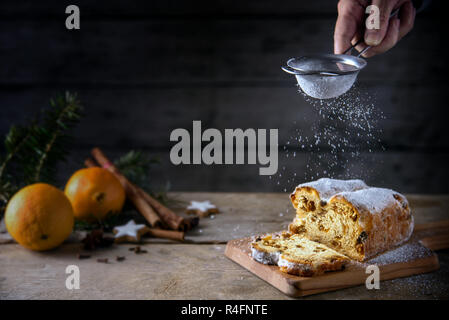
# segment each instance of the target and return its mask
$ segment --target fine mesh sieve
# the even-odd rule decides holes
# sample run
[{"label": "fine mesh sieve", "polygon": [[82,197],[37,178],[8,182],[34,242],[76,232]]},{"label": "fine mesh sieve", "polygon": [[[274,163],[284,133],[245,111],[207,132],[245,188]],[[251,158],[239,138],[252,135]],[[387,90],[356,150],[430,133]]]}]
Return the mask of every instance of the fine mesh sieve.
[{"label": "fine mesh sieve", "polygon": [[[286,72],[295,75],[298,84],[305,93],[310,96],[319,99],[326,99],[338,97],[350,89],[354,83],[360,70],[364,68],[368,63],[360,57],[372,47],[366,46],[356,57],[350,54],[353,48],[363,42],[362,38],[344,52],[346,54],[318,54],[289,59],[286,66],[281,67]],[[399,7],[391,13],[390,18],[398,14]]]},{"label": "fine mesh sieve", "polygon": [[295,75],[298,83],[302,90],[309,96],[320,99],[327,99],[337,97],[349,90],[355,81],[360,70],[364,68],[367,64],[365,60],[359,57],[348,55],[321,54],[305,56],[299,58],[292,58],[287,61],[287,65],[281,68],[286,72]]}]

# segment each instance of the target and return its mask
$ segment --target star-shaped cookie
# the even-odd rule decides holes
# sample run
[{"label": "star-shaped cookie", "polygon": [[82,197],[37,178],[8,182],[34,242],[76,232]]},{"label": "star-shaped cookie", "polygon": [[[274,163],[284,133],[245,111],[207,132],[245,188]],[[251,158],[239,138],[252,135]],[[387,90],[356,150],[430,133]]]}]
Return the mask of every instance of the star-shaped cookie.
[{"label": "star-shaped cookie", "polygon": [[191,201],[191,203],[187,208],[187,213],[190,214],[195,214],[201,217],[206,217],[210,215],[210,214],[217,213],[219,212],[218,208],[209,201],[208,200],[206,201]]},{"label": "star-shaped cookie", "polygon": [[113,231],[115,240],[116,243],[125,242],[139,242],[142,235],[148,233],[149,229],[146,225],[142,224],[137,224],[133,221],[135,220],[131,220],[125,225],[114,227]]}]

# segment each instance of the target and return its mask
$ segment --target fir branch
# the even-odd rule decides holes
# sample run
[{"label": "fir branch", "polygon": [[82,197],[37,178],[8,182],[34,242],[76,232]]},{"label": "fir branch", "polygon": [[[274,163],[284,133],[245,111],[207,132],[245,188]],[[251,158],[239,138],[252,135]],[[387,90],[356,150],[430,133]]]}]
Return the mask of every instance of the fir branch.
[{"label": "fir branch", "polygon": [[41,155],[40,159],[38,160],[38,164],[35,170],[35,173],[33,179],[35,181],[39,181],[41,175],[42,169],[44,164],[47,159],[49,153],[54,144],[57,137],[57,133],[55,133],[47,144],[44,151]]},{"label": "fir branch", "polygon": [[0,169],[0,182],[3,179],[7,165],[19,152],[29,138],[31,134],[29,128],[23,127],[12,126],[9,132],[5,138],[5,148],[7,152],[3,160],[2,158]]},{"label": "fir branch", "polygon": [[144,189],[149,189],[149,173],[152,166],[160,163],[159,159],[154,157],[150,157],[146,154],[141,151],[132,150],[114,161],[114,165],[118,168],[120,172],[124,175],[132,182],[140,187]]},{"label": "fir branch", "polygon": [[5,182],[5,183],[0,184],[0,221],[3,213],[6,208],[7,203],[12,196],[16,191],[17,190],[15,186],[9,182]]},{"label": "fir branch", "polygon": [[30,143],[29,147],[34,149],[38,156],[35,160],[34,174],[30,183],[41,181],[52,182],[54,179],[56,163],[64,160],[68,152],[67,147],[70,143],[67,131],[72,128],[77,124],[81,116],[81,106],[76,96],[66,92],[64,96],[59,96],[55,99],[51,99],[51,108],[44,113],[44,122],[42,127],[35,127],[36,140],[37,144]]},{"label": "fir branch", "polygon": [[74,127],[76,123],[80,120],[82,109],[76,95],[67,92],[63,95],[61,95],[50,101],[50,108],[43,110],[40,118],[36,117],[26,126],[11,126],[9,131],[4,140],[5,150],[5,155],[0,158],[0,218],[4,209],[4,205],[16,191],[27,184],[38,182],[54,182],[58,162],[64,160],[68,152],[67,148],[70,144],[70,137],[67,131]]}]

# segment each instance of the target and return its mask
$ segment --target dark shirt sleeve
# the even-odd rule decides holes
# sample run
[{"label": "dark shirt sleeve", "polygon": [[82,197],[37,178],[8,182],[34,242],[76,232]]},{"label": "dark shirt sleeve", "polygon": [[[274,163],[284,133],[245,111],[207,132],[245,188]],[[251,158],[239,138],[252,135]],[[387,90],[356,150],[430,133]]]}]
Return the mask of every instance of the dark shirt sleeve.
[{"label": "dark shirt sleeve", "polygon": [[412,0],[412,2],[415,8],[417,13],[422,11],[423,10],[427,7],[428,7],[432,0]]}]

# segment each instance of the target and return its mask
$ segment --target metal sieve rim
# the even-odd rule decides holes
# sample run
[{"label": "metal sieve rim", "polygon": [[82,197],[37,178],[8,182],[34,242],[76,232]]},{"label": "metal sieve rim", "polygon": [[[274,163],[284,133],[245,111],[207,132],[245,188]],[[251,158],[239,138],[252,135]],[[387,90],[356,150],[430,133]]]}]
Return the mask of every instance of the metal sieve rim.
[{"label": "metal sieve rim", "polygon": [[[316,73],[332,75],[336,76],[339,75],[346,75],[359,72],[362,69],[367,65],[367,62],[363,59],[355,56],[342,54],[316,54],[312,55],[308,55],[297,58],[292,58],[287,61],[287,66],[295,70],[305,73]],[[299,61],[303,61],[306,59],[318,59],[329,60],[335,63],[341,63],[349,65],[356,68],[353,70],[349,70],[345,71],[341,70],[339,71],[333,70],[329,72],[325,70],[306,70],[297,65]]]}]

